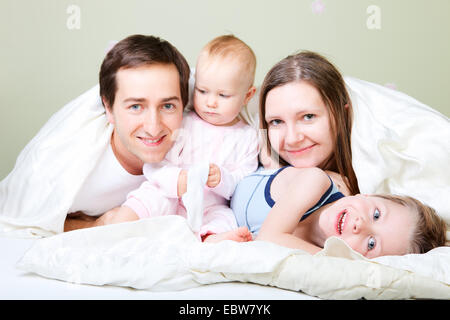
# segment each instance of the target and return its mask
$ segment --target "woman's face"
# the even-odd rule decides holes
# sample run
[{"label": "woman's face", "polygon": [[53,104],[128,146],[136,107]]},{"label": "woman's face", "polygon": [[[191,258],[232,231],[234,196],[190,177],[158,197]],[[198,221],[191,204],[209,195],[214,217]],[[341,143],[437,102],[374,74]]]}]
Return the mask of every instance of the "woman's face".
[{"label": "woman's face", "polygon": [[334,150],[334,140],[330,125],[330,116],[327,107],[323,101],[317,89],[304,80],[299,82],[292,82],[272,89],[266,96],[266,103],[265,118],[268,128],[268,137],[273,149],[287,162],[297,168],[306,167],[319,167],[326,170],[323,166],[332,154]]}]

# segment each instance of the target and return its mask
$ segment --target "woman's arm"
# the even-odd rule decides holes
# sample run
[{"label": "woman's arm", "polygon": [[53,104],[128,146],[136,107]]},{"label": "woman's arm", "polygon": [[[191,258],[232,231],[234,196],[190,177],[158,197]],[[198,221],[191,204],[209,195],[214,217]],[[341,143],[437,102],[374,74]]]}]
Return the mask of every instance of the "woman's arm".
[{"label": "woman's arm", "polygon": [[297,227],[303,214],[309,209],[316,204],[324,193],[330,187],[330,181],[327,175],[321,169],[315,168],[308,168],[300,169],[292,168],[290,174],[295,175],[289,177],[289,183],[278,183],[271,186],[279,189],[270,191],[281,195],[269,213],[262,226],[256,240],[263,240],[272,242],[286,247],[302,249],[313,254],[322,249],[300,238],[293,234]]}]

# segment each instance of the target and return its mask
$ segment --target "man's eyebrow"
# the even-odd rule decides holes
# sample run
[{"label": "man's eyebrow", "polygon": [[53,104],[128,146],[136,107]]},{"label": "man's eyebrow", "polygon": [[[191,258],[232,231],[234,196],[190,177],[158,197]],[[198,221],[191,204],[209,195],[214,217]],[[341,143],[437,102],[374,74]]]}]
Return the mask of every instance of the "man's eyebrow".
[{"label": "man's eyebrow", "polygon": [[164,98],[160,101],[162,102],[166,102],[174,100],[180,101],[180,98],[177,96],[172,96],[170,97]]},{"label": "man's eyebrow", "polygon": [[[145,102],[148,100],[145,98],[130,97],[123,100],[124,103],[129,102]],[[161,100],[162,103],[174,100],[180,101],[180,98],[177,96],[169,96],[171,97],[163,98]]]},{"label": "man's eyebrow", "polygon": [[144,98],[140,98],[131,97],[124,99],[123,102],[143,102],[147,100]]}]

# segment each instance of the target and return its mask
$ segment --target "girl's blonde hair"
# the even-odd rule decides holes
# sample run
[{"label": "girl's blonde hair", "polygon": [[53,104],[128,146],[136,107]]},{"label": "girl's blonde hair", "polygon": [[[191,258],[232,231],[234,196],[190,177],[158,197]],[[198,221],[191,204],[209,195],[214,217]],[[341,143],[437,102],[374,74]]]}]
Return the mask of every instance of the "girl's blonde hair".
[{"label": "girl's blonde hair", "polygon": [[[265,120],[266,98],[269,91],[277,87],[293,82],[305,81],[316,88],[328,109],[330,116],[330,126],[333,134],[335,149],[328,159],[324,163],[320,165],[320,169],[334,171],[345,177],[344,181],[352,194],[359,194],[359,189],[356,176],[352,166],[351,134],[353,113],[352,108],[352,104],[343,79],[340,73],[327,59],[316,53],[308,51],[304,51],[297,54],[286,57],[275,65],[267,74],[262,85],[260,95],[260,128],[262,128],[263,139],[267,142],[267,151],[270,157],[272,151],[276,156],[276,152],[272,148],[267,135],[268,126]],[[289,164],[279,156],[281,166]]]},{"label": "girl's blonde hair", "polygon": [[416,223],[414,228],[411,233],[411,240],[408,252],[406,253],[425,253],[434,248],[446,245],[446,235],[447,225],[445,221],[438,215],[434,209],[426,205],[414,198],[408,196],[388,195],[382,194],[377,196],[392,201],[411,209],[415,214]]}]

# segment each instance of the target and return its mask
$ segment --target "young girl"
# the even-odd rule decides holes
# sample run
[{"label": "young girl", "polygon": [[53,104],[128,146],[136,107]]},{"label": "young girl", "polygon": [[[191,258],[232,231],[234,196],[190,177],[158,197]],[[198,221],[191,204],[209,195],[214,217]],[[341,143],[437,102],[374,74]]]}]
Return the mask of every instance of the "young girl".
[{"label": "young girl", "polygon": [[344,196],[337,188],[330,178],[323,170],[316,168],[305,168],[283,167],[269,176],[254,174],[244,179],[235,190],[237,194],[247,194],[246,201],[233,206],[236,213],[239,225],[245,225],[257,236],[256,240],[270,241],[284,246],[302,249],[312,254],[322,249],[327,238],[335,236],[344,240],[351,248],[369,258],[385,255],[401,255],[411,253],[423,253],[435,247],[445,245],[446,224],[433,210],[413,198],[387,195],[366,195]]},{"label": "young girl", "polygon": [[[188,221],[195,222],[191,226],[201,240],[213,242],[228,239],[238,241],[251,241],[251,235],[246,227],[238,228],[234,215],[229,207],[228,202],[237,184],[243,177],[257,169],[258,161],[258,144],[256,131],[240,119],[240,112],[256,92],[253,85],[256,63],[254,52],[244,42],[233,36],[221,36],[208,43],[199,55],[196,70],[194,96],[194,110],[184,115],[182,131],[163,163],[158,165],[145,164],[143,170],[148,181],[144,182],[140,188],[128,194],[126,202],[120,207],[106,213],[97,220],[96,225],[115,223],[169,214],[179,214],[187,217]],[[197,220],[187,216],[186,208],[200,206],[204,214]],[[149,147],[154,142],[149,140]],[[206,163],[206,167],[199,164]]]},{"label": "young girl", "polygon": [[[266,136],[268,156],[262,154],[262,162],[271,167],[284,166],[280,169],[259,170],[245,178],[239,183],[232,198],[231,205],[239,226],[246,226],[260,240],[266,240],[315,253],[322,247],[326,239],[331,236],[341,237],[355,250],[370,257],[387,254],[403,254],[409,252],[419,252],[418,247],[428,248],[445,243],[445,223],[431,210],[412,198],[377,196],[363,196],[345,197],[345,195],[359,193],[356,177],[351,164],[351,148],[350,141],[352,121],[352,106],[341,75],[333,65],[320,55],[310,52],[304,52],[284,59],[274,66],[267,75],[262,86],[260,98],[260,123]],[[427,239],[419,245],[409,245],[418,237]],[[420,233],[417,237],[411,235],[416,231]],[[430,232],[435,226],[439,232]],[[421,220],[428,221],[424,226]],[[329,170],[328,175],[322,170]]]}]

